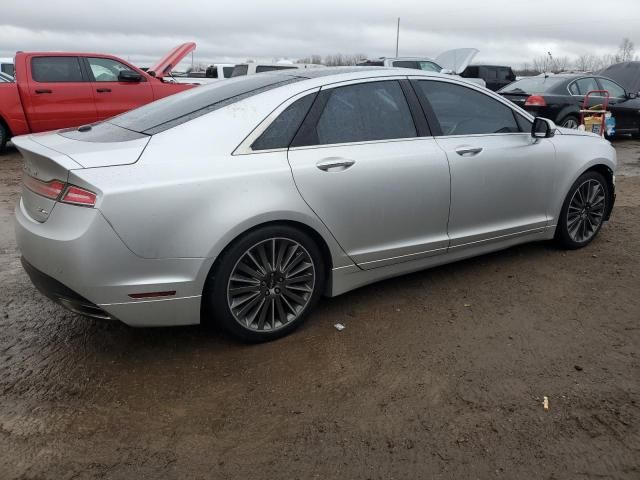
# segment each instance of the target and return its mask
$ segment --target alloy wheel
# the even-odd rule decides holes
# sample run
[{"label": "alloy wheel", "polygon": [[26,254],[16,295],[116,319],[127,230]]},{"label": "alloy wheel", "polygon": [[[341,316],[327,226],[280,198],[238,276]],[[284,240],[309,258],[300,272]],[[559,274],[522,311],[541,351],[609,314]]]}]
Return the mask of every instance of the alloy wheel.
[{"label": "alloy wheel", "polygon": [[309,304],[315,287],[316,275],[314,263],[309,253],[299,242],[286,238],[271,238],[260,242],[249,248],[239,259],[232,270],[227,287],[228,306],[235,320],[244,328],[258,332],[278,330],[296,320]]},{"label": "alloy wheel", "polygon": [[591,239],[597,232],[604,218],[606,203],[606,195],[605,188],[598,180],[590,179],[581,184],[574,192],[569,204],[567,212],[567,230],[570,237],[574,242],[583,243]]},{"label": "alloy wheel", "polygon": [[571,117],[566,119],[565,120],[562,124],[562,127],[567,128],[573,129],[577,129],[579,125],[577,120]]}]

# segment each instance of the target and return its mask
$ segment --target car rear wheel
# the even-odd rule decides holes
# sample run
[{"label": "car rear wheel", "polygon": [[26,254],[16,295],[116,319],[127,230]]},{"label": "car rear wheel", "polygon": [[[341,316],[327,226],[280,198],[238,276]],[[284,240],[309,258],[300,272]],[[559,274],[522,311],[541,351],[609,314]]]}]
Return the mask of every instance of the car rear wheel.
[{"label": "car rear wheel", "polygon": [[592,241],[601,229],[611,201],[611,195],[606,180],[600,173],[592,171],[584,173],[573,184],[564,202],[558,223],[556,234],[556,238],[563,247],[573,249],[584,247]]},{"label": "car rear wheel", "polygon": [[298,327],[317,303],[323,291],[326,273],[320,249],[312,238],[302,231],[286,225],[277,225],[257,229],[245,235],[232,244],[223,254],[208,280],[209,290],[206,301],[214,321],[230,334],[242,340],[250,342],[262,342],[282,337]]},{"label": "car rear wheel", "polygon": [[575,129],[577,129],[579,125],[579,120],[576,116],[572,115],[569,115],[563,119],[561,123],[561,127]]}]

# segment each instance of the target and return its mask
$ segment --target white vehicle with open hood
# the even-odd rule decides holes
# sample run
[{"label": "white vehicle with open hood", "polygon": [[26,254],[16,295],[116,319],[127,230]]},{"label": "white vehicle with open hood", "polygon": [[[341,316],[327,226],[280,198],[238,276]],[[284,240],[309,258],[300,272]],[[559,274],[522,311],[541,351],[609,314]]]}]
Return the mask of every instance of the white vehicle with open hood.
[{"label": "white vehicle with open hood", "polygon": [[[440,73],[453,75],[457,77],[464,71],[479,51],[478,49],[472,48],[460,48],[446,51],[437,56],[435,59],[428,57],[382,57],[376,60],[369,60],[359,63],[358,66],[378,66],[407,68]],[[486,82],[480,78],[464,78],[468,81],[482,86],[486,86]]]}]

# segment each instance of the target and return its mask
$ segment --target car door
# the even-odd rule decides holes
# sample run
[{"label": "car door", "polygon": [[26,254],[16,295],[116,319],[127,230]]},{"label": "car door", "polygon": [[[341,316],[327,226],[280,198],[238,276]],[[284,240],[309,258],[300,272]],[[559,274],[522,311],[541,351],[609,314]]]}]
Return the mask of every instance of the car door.
[{"label": "car door", "polygon": [[111,117],[153,101],[153,92],[152,87],[145,77],[141,75],[141,81],[137,82],[125,81],[119,81],[119,72],[133,70],[127,65],[111,58],[99,57],[86,57],[87,66],[91,79],[91,86],[98,118],[100,120]]},{"label": "car door", "polygon": [[24,100],[27,115],[32,131],[37,132],[79,126],[97,121],[97,115],[89,81],[78,56],[32,56],[28,65],[29,74],[28,86],[29,98]]},{"label": "car door", "polygon": [[610,79],[599,77],[598,81],[602,90],[606,90],[610,93],[609,109],[616,121],[616,131],[623,133],[637,133],[637,129],[640,128],[640,100],[636,99],[628,99],[625,89]]},{"label": "car door", "polygon": [[531,121],[515,111],[499,97],[465,86],[438,79],[413,81],[435,134],[438,145],[446,152],[451,170],[451,207],[447,233],[451,239],[450,250],[476,246],[489,242],[497,242],[513,237],[543,232],[547,225],[555,166],[555,149],[548,139],[531,139]]},{"label": "car door", "polygon": [[448,240],[446,229],[449,211],[449,168],[446,156],[430,134],[416,98],[406,79],[395,79],[363,80],[324,87],[291,145],[288,156],[295,182],[303,198],[328,228],[353,261],[364,270],[447,252]]}]

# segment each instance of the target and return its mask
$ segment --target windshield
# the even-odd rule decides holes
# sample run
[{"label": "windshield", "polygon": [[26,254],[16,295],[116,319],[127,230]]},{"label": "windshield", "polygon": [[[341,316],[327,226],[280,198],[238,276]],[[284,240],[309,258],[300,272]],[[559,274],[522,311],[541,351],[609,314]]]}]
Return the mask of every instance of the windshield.
[{"label": "windshield", "polygon": [[108,122],[132,131],[152,135],[181,124],[192,119],[267,90],[293,82],[304,79],[283,74],[264,74],[243,77],[196,87],[177,94],[172,95],[130,111],[108,120]]},{"label": "windshield", "polygon": [[565,81],[566,77],[556,77],[552,76],[548,77],[540,76],[525,78],[514,82],[499,90],[500,93],[515,93],[530,94],[547,92],[561,82]]}]

